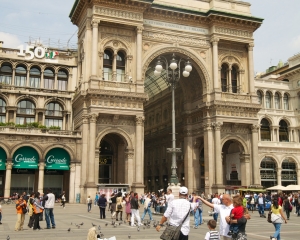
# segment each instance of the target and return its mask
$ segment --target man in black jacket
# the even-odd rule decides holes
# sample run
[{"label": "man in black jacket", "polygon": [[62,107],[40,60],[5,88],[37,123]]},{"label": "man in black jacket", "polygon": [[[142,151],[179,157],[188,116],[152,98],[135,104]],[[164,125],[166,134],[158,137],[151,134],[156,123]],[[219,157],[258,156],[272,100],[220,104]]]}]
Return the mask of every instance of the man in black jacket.
[{"label": "man in black jacket", "polygon": [[139,205],[137,195],[137,193],[135,193],[132,191],[130,192],[131,198],[130,196],[131,213],[131,225],[132,227],[136,226],[134,222],[134,217],[136,217],[138,224],[138,226],[144,225],[141,223],[141,219],[139,215]]}]

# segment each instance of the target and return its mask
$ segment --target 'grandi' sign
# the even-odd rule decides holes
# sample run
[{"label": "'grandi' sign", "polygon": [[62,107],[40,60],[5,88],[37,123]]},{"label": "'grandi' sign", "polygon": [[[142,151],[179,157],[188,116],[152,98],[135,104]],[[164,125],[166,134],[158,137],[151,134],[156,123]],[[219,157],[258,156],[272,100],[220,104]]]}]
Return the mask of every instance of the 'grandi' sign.
[{"label": "'grandi' sign", "polygon": [[70,161],[70,157],[67,151],[61,148],[53,148],[55,149],[51,149],[47,154],[45,160],[45,169],[65,170],[69,170]]},{"label": "'grandi' sign", "polygon": [[37,151],[34,149],[30,147],[21,147],[14,153],[13,158],[13,168],[32,169],[38,169],[38,161],[39,157]]}]

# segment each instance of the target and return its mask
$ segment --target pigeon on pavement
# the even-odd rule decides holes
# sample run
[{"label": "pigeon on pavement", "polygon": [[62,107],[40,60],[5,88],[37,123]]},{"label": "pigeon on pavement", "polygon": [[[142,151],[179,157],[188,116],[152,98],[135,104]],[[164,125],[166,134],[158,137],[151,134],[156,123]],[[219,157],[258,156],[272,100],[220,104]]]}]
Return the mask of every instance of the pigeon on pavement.
[{"label": "pigeon on pavement", "polygon": [[70,232],[71,228],[70,228],[66,231]]}]

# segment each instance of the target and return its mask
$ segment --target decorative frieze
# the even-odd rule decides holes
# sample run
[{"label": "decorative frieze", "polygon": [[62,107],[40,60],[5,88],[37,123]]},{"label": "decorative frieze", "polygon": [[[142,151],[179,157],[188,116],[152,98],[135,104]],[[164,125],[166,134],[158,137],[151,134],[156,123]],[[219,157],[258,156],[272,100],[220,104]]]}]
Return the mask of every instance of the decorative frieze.
[{"label": "decorative frieze", "polygon": [[194,39],[196,38],[178,36],[170,35],[162,33],[158,33],[147,31],[143,31],[143,39],[150,39],[159,41],[172,42],[178,43],[184,45],[193,45],[198,46],[209,47],[209,43],[207,40],[203,39]]},{"label": "decorative frieze", "polygon": [[115,18],[126,19],[138,21],[142,21],[143,20],[143,16],[142,13],[131,12],[122,10],[108,8],[102,7],[95,7],[95,13],[98,14],[105,16],[107,16]]},{"label": "decorative frieze", "polygon": [[243,37],[251,38],[253,34],[252,33],[252,32],[242,30],[232,29],[230,28],[216,27],[215,30],[216,33],[219,33],[229,35]]}]

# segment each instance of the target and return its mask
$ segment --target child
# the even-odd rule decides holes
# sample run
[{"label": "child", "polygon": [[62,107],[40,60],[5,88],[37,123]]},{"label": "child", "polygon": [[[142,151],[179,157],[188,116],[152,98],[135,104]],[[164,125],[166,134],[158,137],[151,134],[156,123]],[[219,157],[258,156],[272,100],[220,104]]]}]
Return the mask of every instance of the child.
[{"label": "child", "polygon": [[[231,212],[230,217],[232,219],[236,219],[236,220],[240,219],[244,217],[244,213],[243,200],[241,196],[238,195],[233,197],[233,205],[234,207]],[[236,223],[231,223],[230,227],[230,231],[228,233],[229,236],[237,235],[237,234],[239,231],[240,224]]]},{"label": "child", "polygon": [[220,240],[220,236],[218,231],[215,230],[217,224],[215,220],[209,220],[207,224],[208,227],[210,231],[207,232],[204,239],[207,240]]}]

